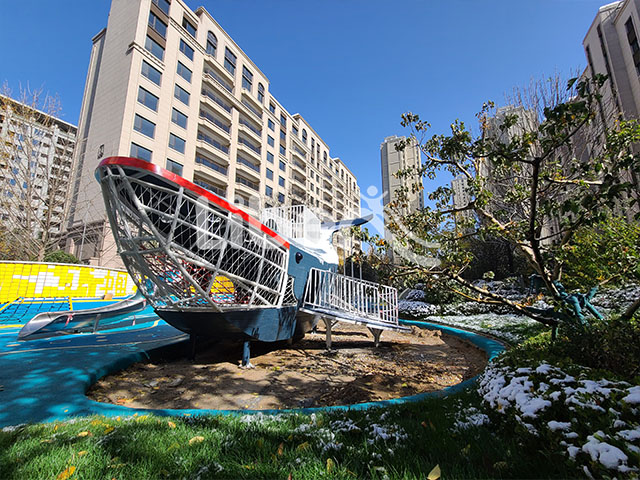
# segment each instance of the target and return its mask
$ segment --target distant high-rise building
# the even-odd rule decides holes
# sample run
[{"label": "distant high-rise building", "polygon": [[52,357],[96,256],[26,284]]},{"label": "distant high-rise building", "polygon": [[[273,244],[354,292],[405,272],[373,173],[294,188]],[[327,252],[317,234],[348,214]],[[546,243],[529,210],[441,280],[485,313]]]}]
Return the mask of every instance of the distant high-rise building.
[{"label": "distant high-rise building", "polygon": [[[397,176],[398,172],[421,167],[420,150],[418,145],[409,143],[404,149],[397,150],[395,146],[406,138],[402,137],[391,136],[384,139],[380,147],[381,159],[382,186],[383,202],[385,213],[384,217],[385,229],[384,235],[387,242],[393,245],[393,236],[387,227],[393,215],[404,215],[424,208],[424,192],[422,186],[422,178],[416,169],[416,174]],[[391,209],[389,204],[396,201],[398,193],[401,189],[405,191],[406,199],[402,202],[404,206]]]},{"label": "distant high-rise building", "polygon": [[112,0],[107,28],[98,33],[94,38],[80,119],[76,174],[66,248],[84,261],[109,266],[120,264],[108,227],[99,187],[94,177],[94,169],[103,158],[116,155],[137,157],[165,168],[235,203],[255,216],[267,206],[305,204],[324,219],[335,220],[360,216],[360,193],[355,176],[340,158],[331,156],[329,147],[301,114],[290,114],[271,93],[269,79],[202,6],[193,12],[182,0]]},{"label": "distant high-rise building", "polygon": [[72,171],[73,154],[76,141],[77,127],[33,106],[0,94],[0,181],[0,224],[12,234],[21,230],[25,232],[24,240],[30,236],[37,238],[39,243],[43,241],[43,229],[47,230],[47,237],[54,239],[60,235],[67,210],[70,178]]}]

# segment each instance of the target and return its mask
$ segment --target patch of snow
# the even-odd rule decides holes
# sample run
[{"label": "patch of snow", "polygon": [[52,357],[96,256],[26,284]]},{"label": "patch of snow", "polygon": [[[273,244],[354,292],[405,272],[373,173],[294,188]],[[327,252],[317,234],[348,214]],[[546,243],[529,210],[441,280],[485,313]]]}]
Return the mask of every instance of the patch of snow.
[{"label": "patch of snow", "polygon": [[629,394],[622,399],[625,403],[632,404],[640,404],[640,386],[636,386],[628,389]]},{"label": "patch of snow", "polygon": [[637,429],[631,430],[624,430],[617,432],[616,436],[619,436],[625,440],[630,441],[640,440],[640,427],[635,428]]},{"label": "patch of snow", "polygon": [[547,424],[551,431],[559,431],[557,430],[566,431],[571,427],[571,423],[569,422],[568,422],[549,421]]},{"label": "patch of snow", "polygon": [[623,451],[616,447],[605,442],[598,440],[596,436],[604,437],[604,433],[600,431],[595,434],[587,437],[588,442],[582,446],[582,450],[591,456],[592,461],[598,461],[604,466],[609,469],[614,469],[618,470],[620,466],[626,466],[628,458]]}]

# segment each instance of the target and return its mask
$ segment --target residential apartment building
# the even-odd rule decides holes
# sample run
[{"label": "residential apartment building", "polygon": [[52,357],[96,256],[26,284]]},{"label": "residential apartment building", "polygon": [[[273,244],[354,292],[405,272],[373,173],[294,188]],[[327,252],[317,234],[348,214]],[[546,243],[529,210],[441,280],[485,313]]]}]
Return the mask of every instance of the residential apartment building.
[{"label": "residential apartment building", "polygon": [[[599,109],[600,131],[611,126],[619,119],[638,119],[640,111],[640,0],[622,0],[605,5],[599,9],[583,41],[583,45],[588,65],[583,75],[591,77],[595,74],[606,74],[608,78],[600,92],[603,98]],[[628,178],[636,188],[634,194],[640,198],[640,172],[629,171]],[[640,149],[636,146],[636,154]]]},{"label": "residential apartment building", "polygon": [[300,114],[290,114],[270,92],[269,79],[203,7],[193,12],[180,0],[113,0],[107,27],[94,37],[79,126],[79,144],[67,249],[87,262],[110,266],[120,264],[107,226],[103,203],[93,171],[103,158],[116,155],[137,157],[161,166],[239,205],[253,215],[270,206],[305,204],[313,209],[324,220],[339,220],[360,215],[360,191],[355,177],[342,160],[331,155],[329,146]]},{"label": "residential apartment building", "polygon": [[[37,94],[30,99],[30,103],[24,103],[0,94],[0,224],[9,236],[14,235],[21,244],[15,248],[25,248],[24,253],[36,257],[48,250],[54,249],[62,229],[67,209],[69,188],[77,128],[49,113],[37,109]],[[25,245],[28,238],[35,239],[36,245]]]},{"label": "residential apartment building", "polygon": [[[424,194],[421,175],[417,174],[405,176],[397,176],[398,172],[414,167],[418,169],[421,165],[419,145],[415,144],[408,144],[403,150],[397,150],[396,146],[400,141],[407,140],[403,137],[391,136],[384,139],[380,146],[383,202],[384,208],[385,240],[391,244],[394,243],[393,236],[387,227],[389,223],[395,216],[408,214],[424,208]],[[405,199],[401,208],[391,208],[390,203],[395,202],[398,194],[401,190],[405,192]],[[389,252],[392,257],[393,253]]]}]

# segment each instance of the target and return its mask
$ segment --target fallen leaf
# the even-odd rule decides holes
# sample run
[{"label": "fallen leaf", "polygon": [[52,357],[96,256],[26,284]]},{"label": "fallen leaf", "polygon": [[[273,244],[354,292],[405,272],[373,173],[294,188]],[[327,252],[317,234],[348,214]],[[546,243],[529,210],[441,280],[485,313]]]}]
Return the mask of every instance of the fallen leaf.
[{"label": "fallen leaf", "polygon": [[173,429],[176,428],[176,424],[173,422],[172,421],[168,421],[168,426]]},{"label": "fallen leaf", "polygon": [[81,431],[83,432],[79,432],[77,436],[80,437],[92,436],[91,432],[87,431]]},{"label": "fallen leaf", "polygon": [[304,442],[298,446],[297,449],[298,450],[304,450],[308,448],[309,447],[309,443],[308,442]]},{"label": "fallen leaf", "polygon": [[112,426],[108,426],[104,431],[104,434],[108,434],[114,431],[116,429]]},{"label": "fallen leaf", "polygon": [[335,463],[331,458],[327,458],[326,465],[326,469],[328,473],[331,473],[335,467]]},{"label": "fallen leaf", "polygon": [[282,456],[283,454],[284,444],[282,443],[280,443],[277,450],[277,454],[278,456]]},{"label": "fallen leaf", "polygon": [[57,476],[57,480],[65,480],[71,477],[77,468],[74,466],[70,466],[67,468]]},{"label": "fallen leaf", "polygon": [[81,457],[87,454],[89,452],[85,450],[84,450],[79,452],[76,454],[80,457]]},{"label": "fallen leaf", "polygon": [[441,475],[441,471],[439,465],[436,465],[428,475],[426,480],[437,480],[439,479]]},{"label": "fallen leaf", "polygon": [[264,445],[264,440],[261,438],[259,438],[256,442],[257,447],[260,449],[262,449]]},{"label": "fallen leaf", "polygon": [[189,445],[200,443],[205,440],[203,436],[195,436],[189,440]]},{"label": "fallen leaf", "polygon": [[425,421],[423,421],[422,420],[421,425],[423,428],[427,428],[427,425]]}]

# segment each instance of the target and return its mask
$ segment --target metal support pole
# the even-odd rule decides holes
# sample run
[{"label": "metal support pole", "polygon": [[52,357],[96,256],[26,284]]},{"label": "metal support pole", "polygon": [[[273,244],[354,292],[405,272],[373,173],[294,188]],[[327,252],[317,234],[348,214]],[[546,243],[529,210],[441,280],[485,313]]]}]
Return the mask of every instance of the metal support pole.
[{"label": "metal support pole", "polygon": [[244,368],[253,368],[253,366],[250,362],[250,340],[249,342],[248,340],[244,342],[243,347],[242,363],[241,367]]},{"label": "metal support pole", "polygon": [[331,351],[332,341],[331,335],[332,325],[331,319],[328,318],[323,316],[322,318],[324,322],[326,330],[326,347],[328,351]]},{"label": "metal support pole", "polygon": [[380,338],[382,331],[383,330],[379,329],[369,328],[369,330],[372,334],[374,338],[374,346],[377,348],[379,346],[380,342]]}]

